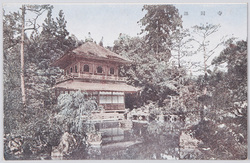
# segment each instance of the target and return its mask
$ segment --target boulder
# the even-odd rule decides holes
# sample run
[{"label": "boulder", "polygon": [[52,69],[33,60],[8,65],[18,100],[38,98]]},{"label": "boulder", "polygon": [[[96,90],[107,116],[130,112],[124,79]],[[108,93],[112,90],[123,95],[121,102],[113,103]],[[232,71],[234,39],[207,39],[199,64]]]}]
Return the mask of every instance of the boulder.
[{"label": "boulder", "polygon": [[102,136],[100,132],[93,132],[95,133],[90,132],[92,133],[87,133],[87,144],[90,146],[101,146],[102,142]]},{"label": "boulder", "polygon": [[51,156],[54,157],[64,157],[62,156],[67,155],[71,153],[76,146],[77,144],[76,140],[73,135],[68,133],[69,132],[65,132],[62,136],[60,140],[60,142],[58,146],[57,147],[53,147],[52,149]]},{"label": "boulder", "polygon": [[23,139],[20,137],[15,137],[17,138],[13,138],[9,141],[8,146],[10,150],[11,153],[15,155],[19,155],[23,153],[23,149],[22,147],[23,143]]}]

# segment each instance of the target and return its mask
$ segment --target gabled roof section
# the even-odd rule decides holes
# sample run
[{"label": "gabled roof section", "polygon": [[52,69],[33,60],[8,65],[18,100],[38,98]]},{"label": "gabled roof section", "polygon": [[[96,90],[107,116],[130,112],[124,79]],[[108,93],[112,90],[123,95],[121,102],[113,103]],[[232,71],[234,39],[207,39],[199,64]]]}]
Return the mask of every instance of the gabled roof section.
[{"label": "gabled roof section", "polygon": [[68,54],[66,54],[57,60],[53,63],[52,62],[52,66],[58,66],[61,68],[67,67],[67,66],[63,64],[67,64],[67,65],[72,62],[68,61],[71,60],[74,58],[85,58],[97,60],[102,60],[111,61],[119,63],[128,63],[132,62],[130,60],[115,53],[107,49],[92,42],[87,42],[73,50]]}]

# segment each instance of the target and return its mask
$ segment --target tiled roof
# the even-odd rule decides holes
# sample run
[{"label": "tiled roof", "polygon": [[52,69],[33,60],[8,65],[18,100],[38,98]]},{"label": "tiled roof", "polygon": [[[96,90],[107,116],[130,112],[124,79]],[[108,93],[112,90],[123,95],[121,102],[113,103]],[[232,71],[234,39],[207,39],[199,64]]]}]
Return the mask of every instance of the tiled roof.
[{"label": "tiled roof", "polygon": [[130,61],[128,59],[117,54],[103,47],[96,44],[96,43],[91,42],[87,42],[85,43],[72,51],[74,53],[78,55],[90,56],[94,57],[98,57],[103,58],[110,59],[114,58],[119,59],[126,61]]},{"label": "tiled roof", "polygon": [[132,86],[125,83],[94,83],[78,81],[72,80],[71,80],[55,85],[55,88],[71,89],[74,90],[93,91],[108,91],[121,92],[125,92],[130,93],[137,92],[141,89]]},{"label": "tiled roof", "polygon": [[130,60],[115,53],[107,49],[92,42],[87,42],[82,45],[78,47],[70,52],[64,55],[60,58],[51,64],[51,66],[56,66],[61,68],[65,68],[66,67],[70,64],[73,63],[75,58],[77,57],[91,59],[96,60],[107,61],[111,61],[124,64],[124,63],[128,63],[131,62]]}]

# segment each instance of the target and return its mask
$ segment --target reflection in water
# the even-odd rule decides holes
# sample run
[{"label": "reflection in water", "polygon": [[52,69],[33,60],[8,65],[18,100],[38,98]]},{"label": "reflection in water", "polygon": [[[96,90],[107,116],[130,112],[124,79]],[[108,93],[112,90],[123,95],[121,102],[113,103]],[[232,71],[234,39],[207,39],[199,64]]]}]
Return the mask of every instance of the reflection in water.
[{"label": "reflection in water", "polygon": [[75,152],[71,155],[64,158],[65,159],[127,159],[179,159],[179,132],[171,130],[161,130],[161,133],[157,133],[156,131],[149,131],[149,124],[134,123],[132,130],[123,130],[123,128],[120,128],[118,123],[104,123],[102,124],[97,124],[95,129],[98,129],[98,132],[102,132],[103,142],[100,147],[87,147],[87,150],[81,149]]}]

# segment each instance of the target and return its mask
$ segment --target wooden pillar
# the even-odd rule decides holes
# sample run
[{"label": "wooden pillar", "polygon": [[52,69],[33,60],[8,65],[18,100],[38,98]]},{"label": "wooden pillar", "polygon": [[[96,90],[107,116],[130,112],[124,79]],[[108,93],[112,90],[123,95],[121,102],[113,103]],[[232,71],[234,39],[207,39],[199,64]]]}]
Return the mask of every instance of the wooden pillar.
[{"label": "wooden pillar", "polygon": [[112,91],[111,94],[111,104],[113,104],[113,96],[114,96]]},{"label": "wooden pillar", "polygon": [[123,93],[123,105],[125,110],[126,106],[125,103],[126,99],[126,95],[124,91]]},{"label": "wooden pillar", "polygon": [[125,91],[122,96],[123,96],[123,105],[125,109]]},{"label": "wooden pillar", "polygon": [[100,91],[98,91],[98,95],[97,100],[98,105],[100,105]]},{"label": "wooden pillar", "polygon": [[113,128],[111,128],[111,133],[112,137],[111,135],[111,141],[113,141],[113,135],[114,137],[113,132]]},{"label": "wooden pillar", "polygon": [[81,67],[80,66],[80,62],[78,62],[78,75],[80,78]]}]

